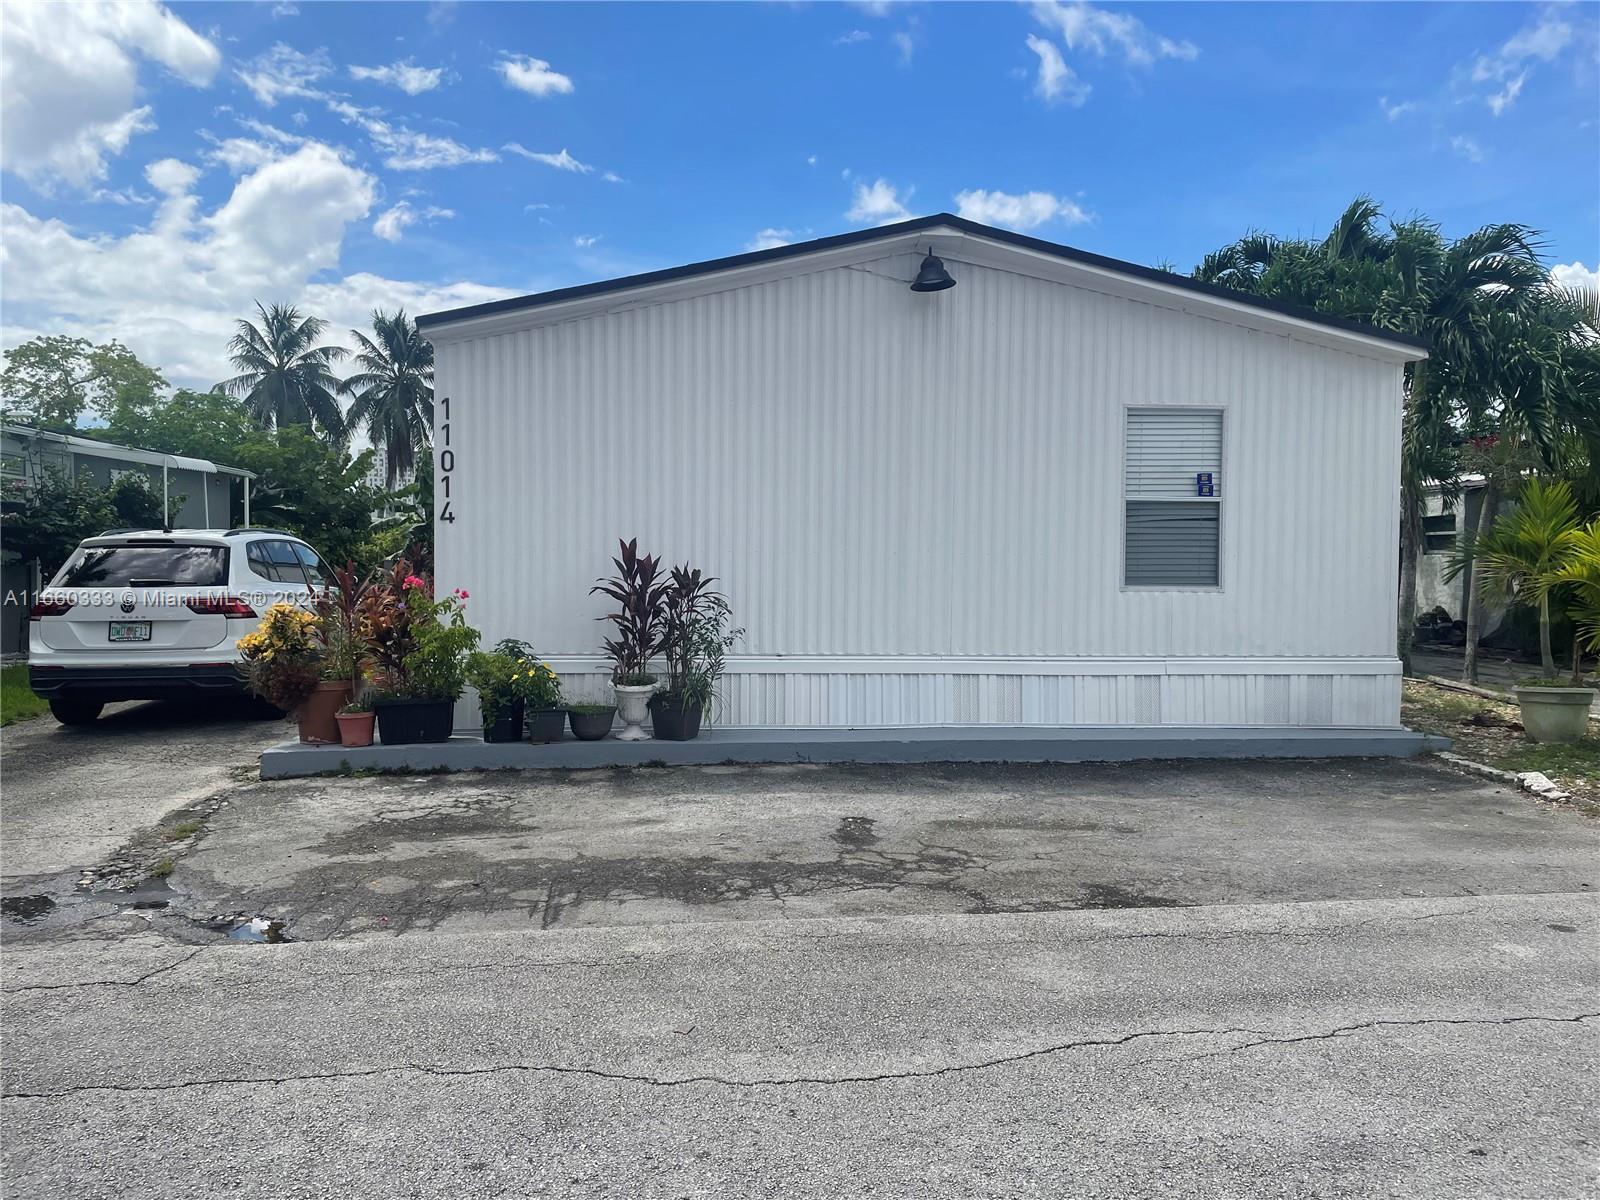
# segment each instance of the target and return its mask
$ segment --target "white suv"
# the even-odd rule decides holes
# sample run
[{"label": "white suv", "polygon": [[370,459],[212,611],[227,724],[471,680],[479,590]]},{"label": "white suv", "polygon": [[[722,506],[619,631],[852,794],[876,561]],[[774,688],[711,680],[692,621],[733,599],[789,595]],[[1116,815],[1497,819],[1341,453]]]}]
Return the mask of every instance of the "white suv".
[{"label": "white suv", "polygon": [[30,609],[29,676],[32,691],[48,701],[55,718],[68,725],[94,722],[106,702],[242,692],[237,639],[255,628],[265,608],[281,600],[305,605],[323,588],[326,572],[315,550],[294,535],[270,529],[116,531],[84,540]]}]

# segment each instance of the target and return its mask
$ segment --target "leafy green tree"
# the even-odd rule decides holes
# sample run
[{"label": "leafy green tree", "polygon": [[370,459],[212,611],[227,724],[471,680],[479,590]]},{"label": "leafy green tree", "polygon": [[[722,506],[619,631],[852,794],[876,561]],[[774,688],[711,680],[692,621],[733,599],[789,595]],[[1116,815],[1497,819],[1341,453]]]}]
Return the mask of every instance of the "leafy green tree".
[{"label": "leafy green tree", "polygon": [[161,528],[164,523],[160,495],[143,475],[127,474],[103,487],[87,476],[71,479],[55,468],[45,468],[30,485],[18,481],[8,484],[0,511],[0,534],[6,552],[25,562],[38,562],[44,579],[51,577],[82,540],[114,528]]},{"label": "leafy green tree", "polygon": [[[1421,337],[1430,348],[1430,357],[1407,368],[1402,429],[1401,596],[1397,642],[1401,658],[1409,665],[1424,504],[1428,487],[1437,485],[1447,497],[1456,489],[1462,422],[1474,419],[1480,429],[1494,426],[1496,403],[1504,407],[1508,365],[1515,353],[1516,333],[1550,284],[1532,230],[1517,224],[1490,225],[1449,243],[1431,221],[1415,219],[1383,227],[1380,207],[1366,196],[1351,203],[1323,240],[1280,240],[1256,232],[1209,255],[1194,272],[1196,278]],[[1553,409],[1521,404],[1516,416],[1539,447],[1555,447],[1563,417]],[[1475,675],[1475,650],[1470,609],[1467,675]]]},{"label": "leafy green tree", "polygon": [[385,449],[386,485],[392,489],[398,479],[414,467],[418,453],[432,442],[434,357],[432,344],[422,337],[403,309],[391,315],[375,309],[371,319],[376,342],[358,330],[351,330],[357,345],[355,363],[361,370],[345,379],[340,390],[355,397],[346,417],[350,429],[364,428],[373,445]]},{"label": "leafy green tree", "polygon": [[346,422],[335,394],[341,386],[330,368],[347,354],[341,347],[318,345],[328,326],[319,318],[302,316],[296,307],[276,304],[268,308],[257,303],[260,327],[248,320],[239,320],[237,333],[229,345],[231,360],[239,374],[221,385],[229,395],[242,398],[251,416],[267,430],[294,424],[316,427],[330,441],[343,441]]},{"label": "leafy green tree", "polygon": [[336,446],[331,446],[302,425],[292,424],[250,435],[232,451],[233,463],[257,473],[251,496],[251,523],[287,529],[308,541],[332,564],[341,564],[356,557],[358,549],[373,531],[375,513],[384,503],[388,495],[366,482],[374,454],[370,450],[354,458]]},{"label": "leafy green tree", "polygon": [[239,444],[259,429],[243,403],[217,388],[207,392],[180,389],[169,398],[139,410],[126,409],[113,412],[104,428],[84,431],[91,436],[102,435],[111,442],[233,465],[232,453]]},{"label": "leafy green tree", "polygon": [[73,431],[87,410],[105,416],[120,408],[154,404],[167,385],[160,372],[144,364],[125,346],[114,340],[98,346],[83,338],[51,335],[32,338],[6,353],[4,371],[0,375],[0,392],[7,417],[48,429]]}]

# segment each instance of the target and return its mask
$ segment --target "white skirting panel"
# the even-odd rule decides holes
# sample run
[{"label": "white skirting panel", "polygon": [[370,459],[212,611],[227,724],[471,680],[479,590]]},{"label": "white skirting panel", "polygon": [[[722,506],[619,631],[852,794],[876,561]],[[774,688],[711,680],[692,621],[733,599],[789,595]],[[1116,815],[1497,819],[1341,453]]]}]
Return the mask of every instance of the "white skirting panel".
[{"label": "white skirting panel", "polygon": [[[907,660],[896,669],[886,660],[754,659],[729,663],[715,711],[716,724],[734,727],[805,727],[1161,725],[1399,727],[1401,674],[1398,661],[1381,659],[1166,660],[1162,659],[1080,660]],[[592,659],[552,659],[572,701],[608,698],[607,678]]]}]

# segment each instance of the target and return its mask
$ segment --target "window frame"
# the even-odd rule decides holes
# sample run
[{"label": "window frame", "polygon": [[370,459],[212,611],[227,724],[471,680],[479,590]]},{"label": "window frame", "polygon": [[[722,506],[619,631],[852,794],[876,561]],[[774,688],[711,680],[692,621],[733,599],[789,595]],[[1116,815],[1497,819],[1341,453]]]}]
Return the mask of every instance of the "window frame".
[{"label": "window frame", "polygon": [[[1231,427],[1228,406],[1211,404],[1124,404],[1122,410],[1119,449],[1119,511],[1121,532],[1118,543],[1119,566],[1118,571],[1119,591],[1127,593],[1187,593],[1214,594],[1227,592],[1228,496],[1231,489],[1229,472]],[[1216,583],[1199,585],[1177,584],[1131,584],[1127,582],[1128,554],[1128,442],[1130,419],[1133,413],[1167,413],[1171,412],[1216,414],[1219,421],[1219,444],[1221,458],[1215,472],[1221,476],[1221,491],[1213,497],[1162,497],[1157,503],[1213,503],[1217,511],[1218,562]]]}]

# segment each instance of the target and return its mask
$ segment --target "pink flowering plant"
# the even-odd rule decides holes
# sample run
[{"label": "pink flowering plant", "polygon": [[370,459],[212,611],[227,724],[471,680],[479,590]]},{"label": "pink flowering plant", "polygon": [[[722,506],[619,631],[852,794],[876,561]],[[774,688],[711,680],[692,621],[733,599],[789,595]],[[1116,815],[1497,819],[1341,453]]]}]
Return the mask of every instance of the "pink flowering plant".
[{"label": "pink flowering plant", "polygon": [[403,559],[363,598],[360,630],[374,664],[374,681],[381,693],[391,696],[421,699],[458,699],[466,685],[466,659],[479,642],[480,633],[465,622],[466,590],[458,588],[442,599],[434,599],[429,581],[415,573]]}]

